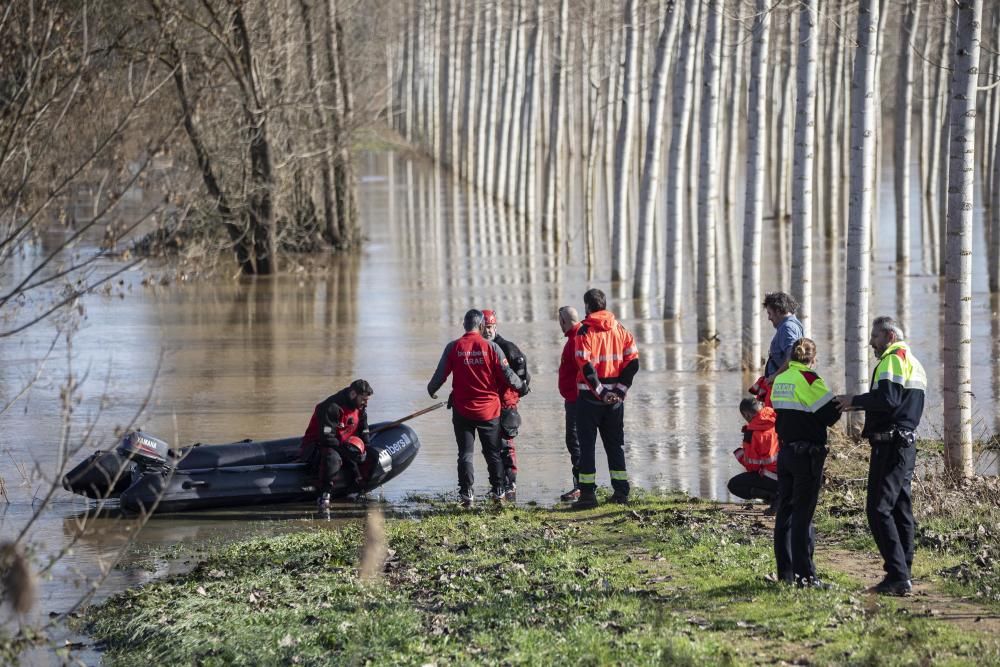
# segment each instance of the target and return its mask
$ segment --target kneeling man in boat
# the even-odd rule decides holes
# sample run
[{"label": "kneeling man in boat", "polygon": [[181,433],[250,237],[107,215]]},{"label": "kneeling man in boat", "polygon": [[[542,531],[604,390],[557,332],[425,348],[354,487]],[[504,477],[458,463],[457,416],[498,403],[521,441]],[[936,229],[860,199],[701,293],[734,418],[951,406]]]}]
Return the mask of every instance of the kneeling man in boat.
[{"label": "kneeling man in boat", "polygon": [[365,458],[366,449],[369,444],[369,431],[367,415],[367,403],[373,392],[371,385],[363,379],[357,379],[347,387],[327,398],[316,406],[301,444],[300,459],[311,464],[319,482],[320,493],[317,504],[321,511],[329,510],[334,481],[341,468],[346,468],[349,477],[360,488],[362,481],[359,467]]}]

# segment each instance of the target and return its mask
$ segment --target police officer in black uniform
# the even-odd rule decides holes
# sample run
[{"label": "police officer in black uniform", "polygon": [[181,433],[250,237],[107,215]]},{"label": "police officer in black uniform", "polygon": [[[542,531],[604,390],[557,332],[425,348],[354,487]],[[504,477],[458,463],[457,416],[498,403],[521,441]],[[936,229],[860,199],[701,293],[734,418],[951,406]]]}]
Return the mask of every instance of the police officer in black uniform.
[{"label": "police officer in black uniform", "polygon": [[862,436],[868,438],[871,448],[866,507],[868,522],[884,562],[885,576],[880,583],[870,588],[869,592],[893,595],[908,595],[912,588],[911,573],[914,551],[915,521],[912,512],[911,483],[916,459],[915,432],[923,412],[927,380],[923,367],[910,350],[900,326],[892,317],[884,316],[875,319],[872,326],[870,344],[879,360],[872,377],[869,392],[857,395],[841,395],[835,399],[840,410],[865,410],[866,418]]}]

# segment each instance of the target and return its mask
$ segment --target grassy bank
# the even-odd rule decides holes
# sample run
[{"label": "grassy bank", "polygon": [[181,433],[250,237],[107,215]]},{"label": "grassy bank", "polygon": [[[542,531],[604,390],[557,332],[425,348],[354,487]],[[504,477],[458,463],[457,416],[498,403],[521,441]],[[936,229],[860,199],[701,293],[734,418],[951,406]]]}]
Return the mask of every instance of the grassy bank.
[{"label": "grassy bank", "polygon": [[[951,595],[982,593],[981,580],[949,578],[945,571],[964,559],[958,539],[920,548],[917,573],[934,593],[926,598],[878,598],[862,593],[879,568],[878,560],[865,560],[870,549],[850,479],[834,477],[823,500],[817,558],[822,575],[836,585],[831,591],[800,590],[768,582],[762,575],[773,570],[769,524],[758,511],[673,497],[642,496],[631,507],[605,506],[583,513],[537,508],[457,510],[447,506],[433,510],[420,520],[391,520],[386,527],[390,554],[382,580],[361,584],[355,575],[363,528],[357,525],[237,544],[213,554],[188,575],[124,593],[91,613],[88,630],[107,644],[109,664],[429,664],[768,664],[780,661],[820,664],[1000,664],[1000,650],[989,620],[958,622],[949,617],[949,600],[988,618],[989,595],[971,607]],[[946,532],[926,527],[922,540]],[[995,531],[982,538],[996,548]],[[948,521],[947,531],[967,529]]]}]

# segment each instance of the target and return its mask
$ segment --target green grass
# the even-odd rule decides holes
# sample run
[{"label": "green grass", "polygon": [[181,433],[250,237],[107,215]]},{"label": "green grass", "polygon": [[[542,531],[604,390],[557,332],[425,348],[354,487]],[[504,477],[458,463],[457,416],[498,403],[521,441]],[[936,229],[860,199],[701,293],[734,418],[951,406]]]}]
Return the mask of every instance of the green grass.
[{"label": "green grass", "polygon": [[188,575],[120,594],[90,613],[88,630],[107,644],[107,664],[528,664],[672,664],[689,665],[761,664],[806,659],[815,664],[903,665],[921,663],[1000,664],[997,643],[983,635],[967,633],[939,619],[912,615],[891,600],[872,600],[850,573],[833,574],[834,591],[800,590],[767,582],[761,576],[773,569],[770,530],[750,516],[723,513],[718,505],[644,495],[631,507],[604,506],[582,513],[533,508],[462,511],[438,509],[418,520],[390,520],[386,526],[391,553],[384,580],[366,585],[356,579],[356,560],[362,538],[360,524],[237,544],[216,552]]}]

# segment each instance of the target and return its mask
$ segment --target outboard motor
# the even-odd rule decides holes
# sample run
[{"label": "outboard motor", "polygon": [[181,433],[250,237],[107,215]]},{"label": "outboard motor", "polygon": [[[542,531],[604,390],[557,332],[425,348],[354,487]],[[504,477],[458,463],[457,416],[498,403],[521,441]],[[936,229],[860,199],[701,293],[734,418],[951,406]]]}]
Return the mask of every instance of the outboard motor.
[{"label": "outboard motor", "polygon": [[144,468],[164,468],[169,466],[169,445],[164,441],[140,431],[131,431],[124,436],[118,448],[120,454],[134,461]]}]

